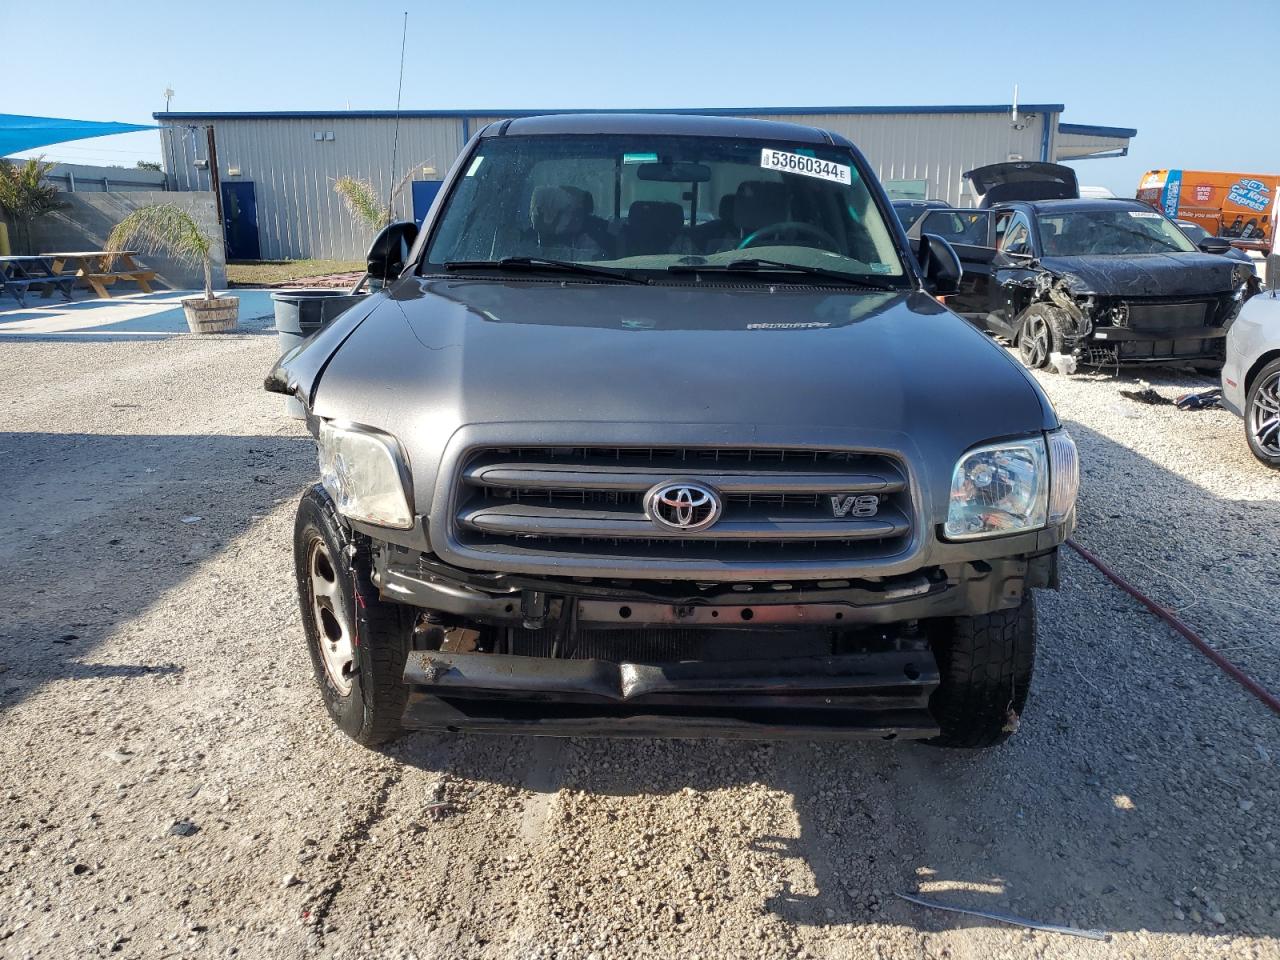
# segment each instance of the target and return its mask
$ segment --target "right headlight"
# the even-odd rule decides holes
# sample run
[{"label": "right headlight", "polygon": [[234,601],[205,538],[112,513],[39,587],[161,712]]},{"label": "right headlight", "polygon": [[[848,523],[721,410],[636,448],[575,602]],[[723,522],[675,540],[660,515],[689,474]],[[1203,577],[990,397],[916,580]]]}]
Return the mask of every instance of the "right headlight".
[{"label": "right headlight", "polygon": [[1034,530],[1062,521],[1074,507],[1079,481],[1078,459],[1074,442],[1065,431],[1059,430],[1042,437],[984,445],[968,451],[960,458],[953,472],[947,519],[943,530],[948,540],[965,540],[993,537]]},{"label": "right headlight", "polygon": [[346,517],[382,526],[407,529],[413,526],[413,514],[409,504],[396,441],[389,435],[363,428],[326,422],[321,423],[318,439],[319,461],[322,485],[333,499],[340,513]]}]

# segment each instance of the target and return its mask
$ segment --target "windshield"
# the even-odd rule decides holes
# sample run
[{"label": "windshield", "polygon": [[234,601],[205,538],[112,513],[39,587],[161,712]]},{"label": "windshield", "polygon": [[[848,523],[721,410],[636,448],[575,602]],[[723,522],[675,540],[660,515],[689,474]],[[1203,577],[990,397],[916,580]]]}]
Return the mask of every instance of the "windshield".
[{"label": "windshield", "polygon": [[896,201],[892,204],[904,230],[909,231],[930,209],[926,204],[908,201],[904,202]]},{"label": "windshield", "polygon": [[499,136],[482,140],[452,192],[427,250],[425,270],[442,270],[449,264],[488,262],[521,257],[592,265],[671,282],[692,282],[691,274],[668,273],[667,267],[720,266],[747,259],[774,262],[771,272],[793,265],[903,285],[909,282],[891,234],[849,152],[837,147],[711,137],[628,135]]},{"label": "windshield", "polygon": [[1188,237],[1193,243],[1197,243],[1211,236],[1205,229],[1193,223],[1182,221],[1176,221],[1177,225]]},{"label": "windshield", "polygon": [[1055,214],[1039,214],[1038,226],[1043,252],[1047,256],[1131,255],[1177,252],[1196,252],[1196,247],[1176,225],[1154,211],[1121,207],[1115,210],[1083,211]]}]

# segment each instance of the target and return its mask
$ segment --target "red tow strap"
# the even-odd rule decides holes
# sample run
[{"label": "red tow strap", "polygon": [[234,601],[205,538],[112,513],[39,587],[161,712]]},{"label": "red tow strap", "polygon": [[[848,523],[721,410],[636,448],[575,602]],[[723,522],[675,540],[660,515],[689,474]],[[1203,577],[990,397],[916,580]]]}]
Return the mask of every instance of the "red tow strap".
[{"label": "red tow strap", "polygon": [[1098,557],[1073,539],[1068,539],[1066,543],[1115,584],[1138,601],[1185,638],[1201,653],[1275,713],[1280,715],[1280,699],[1250,676],[1215,650],[1169,609],[1147,596]]}]

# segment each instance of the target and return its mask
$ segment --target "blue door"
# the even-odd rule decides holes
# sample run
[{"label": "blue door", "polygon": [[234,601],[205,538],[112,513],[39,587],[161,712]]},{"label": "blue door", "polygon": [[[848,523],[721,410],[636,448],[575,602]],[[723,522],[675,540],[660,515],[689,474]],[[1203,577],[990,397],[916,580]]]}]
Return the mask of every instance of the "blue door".
[{"label": "blue door", "polygon": [[412,181],[412,193],[413,215],[415,223],[420,227],[442,185],[442,181]]},{"label": "blue door", "polygon": [[259,260],[260,256],[255,187],[254,182],[230,181],[221,183],[224,235],[226,247],[226,259],[231,260]]}]

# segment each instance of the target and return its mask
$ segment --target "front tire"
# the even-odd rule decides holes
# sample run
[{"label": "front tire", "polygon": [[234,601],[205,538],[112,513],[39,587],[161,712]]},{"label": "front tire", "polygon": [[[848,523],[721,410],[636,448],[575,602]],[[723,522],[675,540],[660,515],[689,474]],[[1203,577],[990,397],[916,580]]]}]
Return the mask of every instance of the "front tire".
[{"label": "front tire", "polygon": [[371,561],[367,540],[354,534],[344,523],[327,493],[317,484],[303,495],[295,519],[294,548],[296,577],[305,635],[317,683],[328,713],[341,730],[361,745],[373,747],[399,736],[408,690],[402,679],[415,621],[411,608],[382,600],[370,577]]},{"label": "front tire", "polygon": [[940,734],[928,743],[946,747],[987,748],[1003,742],[1015,731],[1025,706],[1034,666],[1036,635],[1033,597],[1028,591],[1019,607],[977,616],[955,618],[946,634],[934,646],[942,681],[930,700],[930,709],[940,728]]},{"label": "front tire", "polygon": [[1251,451],[1260,462],[1274,469],[1280,469],[1280,360],[1274,360],[1262,368],[1254,379],[1247,393],[1244,414],[1247,440]]},{"label": "front tire", "polygon": [[1063,352],[1063,332],[1066,320],[1065,312],[1060,308],[1038,302],[1030,306],[1023,313],[1019,323],[1017,344],[1020,361],[1030,369],[1056,369],[1050,363],[1051,354]]}]

